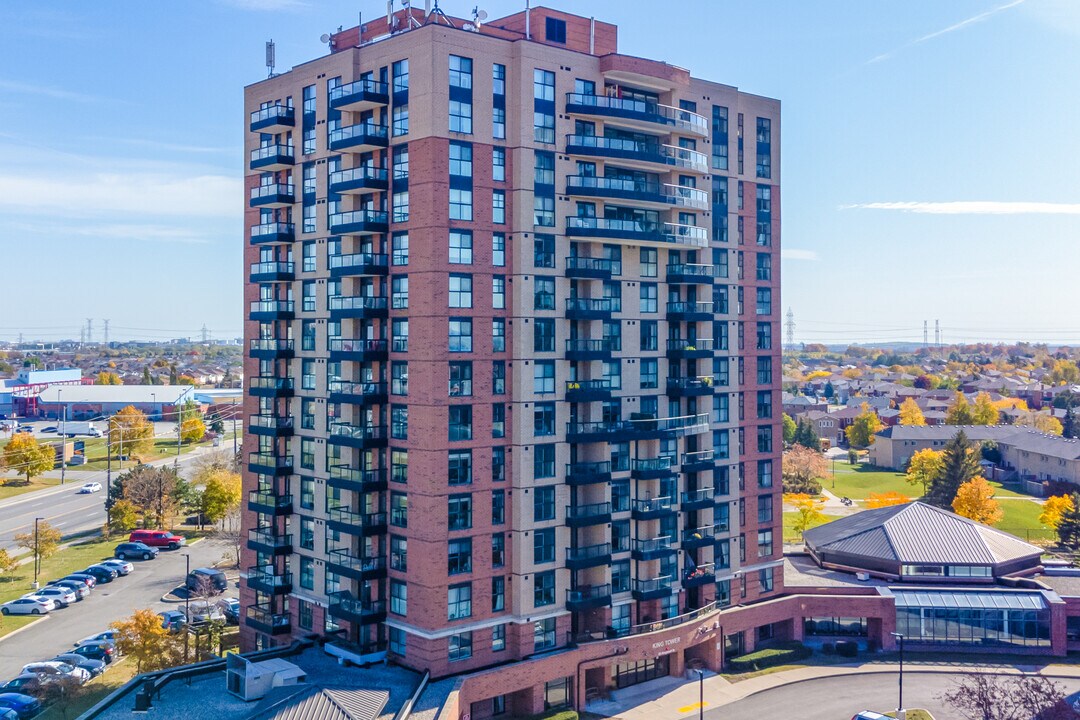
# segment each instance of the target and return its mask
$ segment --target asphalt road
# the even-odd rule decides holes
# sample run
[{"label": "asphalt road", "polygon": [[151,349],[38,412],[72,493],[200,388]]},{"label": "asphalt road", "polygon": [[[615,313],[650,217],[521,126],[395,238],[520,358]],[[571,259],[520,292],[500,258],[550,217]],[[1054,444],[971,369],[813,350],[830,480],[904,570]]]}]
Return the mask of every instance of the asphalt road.
[{"label": "asphalt road", "polygon": [[[881,712],[895,709],[897,701],[897,675],[893,673],[877,673],[864,675],[842,676],[789,684],[704,713],[706,720],[759,720],[766,718],[809,720],[847,720],[860,710],[875,710]],[[923,673],[908,670],[904,674],[904,704],[910,708],[923,708],[929,710],[937,720],[965,720],[961,716],[935,699],[943,692],[949,689],[962,674]],[[1076,679],[1055,680],[1071,693],[1080,689],[1080,680]]]},{"label": "asphalt road", "polygon": [[[130,616],[135,610],[150,607],[156,611],[178,605],[162,603],[160,598],[183,582],[185,571],[185,552],[190,554],[192,568],[209,565],[221,559],[225,546],[208,540],[202,540],[188,548],[173,552],[162,551],[156,560],[134,562],[135,570],[126,577],[118,578],[110,583],[97,586],[86,599],[67,608],[50,613],[47,618],[10,637],[0,639],[0,680],[5,681],[15,676],[26,663],[50,658],[71,648],[77,640],[105,629],[111,622]],[[226,595],[237,597],[236,583],[232,582]]]}]

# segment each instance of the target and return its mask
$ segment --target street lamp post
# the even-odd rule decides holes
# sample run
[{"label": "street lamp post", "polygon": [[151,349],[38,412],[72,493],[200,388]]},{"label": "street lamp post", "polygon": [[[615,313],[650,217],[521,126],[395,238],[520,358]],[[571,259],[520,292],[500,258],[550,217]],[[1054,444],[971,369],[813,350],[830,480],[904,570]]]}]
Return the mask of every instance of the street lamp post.
[{"label": "street lamp post", "polygon": [[184,552],[186,572],[185,573],[185,624],[184,628],[185,636],[185,641],[184,654],[185,664],[188,660],[189,646],[189,636],[190,634],[188,626],[190,622],[190,594],[191,590],[187,587],[187,578],[190,573],[190,552]]},{"label": "street lamp post", "polygon": [[703,689],[704,672],[700,669],[696,669],[699,679],[699,720],[703,720],[703,710],[704,706],[703,693],[704,687]]},{"label": "street lamp post", "polygon": [[34,576],[33,589],[36,590],[39,588],[39,584],[38,580],[40,568],[39,524],[39,522],[45,518],[36,517],[34,520]]},{"label": "street lamp post", "polygon": [[897,717],[901,720],[905,717],[903,702],[903,682],[904,660],[904,641],[905,637],[902,633],[892,632],[891,635],[899,641],[899,651],[900,655],[899,670],[899,677]]},{"label": "street lamp post", "polygon": [[62,389],[58,388],[57,397],[58,395],[58,402],[61,406],[62,413],[61,430],[60,456],[61,464],[61,484],[65,484],[66,464],[66,444],[67,440],[66,431],[66,407],[62,402]]}]

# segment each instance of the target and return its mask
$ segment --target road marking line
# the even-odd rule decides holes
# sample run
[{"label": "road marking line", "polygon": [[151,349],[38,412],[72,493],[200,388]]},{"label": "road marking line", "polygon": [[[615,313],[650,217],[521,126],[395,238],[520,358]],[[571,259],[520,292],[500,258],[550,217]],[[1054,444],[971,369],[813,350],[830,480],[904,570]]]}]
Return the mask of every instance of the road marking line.
[{"label": "road marking line", "polygon": [[703,703],[693,703],[693,704],[678,708],[676,712],[682,713],[686,713],[703,708],[709,705],[708,701]]}]

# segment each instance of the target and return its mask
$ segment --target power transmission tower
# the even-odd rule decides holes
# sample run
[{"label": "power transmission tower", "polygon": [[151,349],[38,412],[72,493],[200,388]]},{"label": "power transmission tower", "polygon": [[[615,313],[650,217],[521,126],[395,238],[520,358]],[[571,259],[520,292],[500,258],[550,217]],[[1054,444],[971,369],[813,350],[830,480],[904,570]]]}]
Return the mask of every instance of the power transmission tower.
[{"label": "power transmission tower", "polygon": [[109,325],[110,319],[104,319],[103,322],[104,327],[103,331],[104,339],[104,344],[108,347],[109,339]]},{"label": "power transmission tower", "polygon": [[85,328],[80,326],[80,345],[86,344],[85,343],[86,330]]},{"label": "power transmission tower", "polygon": [[92,318],[87,318],[87,337],[86,339],[87,343],[92,343]]},{"label": "power transmission tower", "polygon": [[209,332],[204,322],[201,329],[202,337],[202,342],[207,344],[209,336]]},{"label": "power transmission tower", "polygon": [[935,319],[935,346],[940,348],[941,342],[940,321]]},{"label": "power transmission tower", "polygon": [[923,344],[925,348],[928,344],[928,321],[924,319],[923,338]]},{"label": "power transmission tower", "polygon": [[794,347],[795,325],[794,315],[790,306],[786,315],[785,329],[786,327],[786,343],[789,348]]}]

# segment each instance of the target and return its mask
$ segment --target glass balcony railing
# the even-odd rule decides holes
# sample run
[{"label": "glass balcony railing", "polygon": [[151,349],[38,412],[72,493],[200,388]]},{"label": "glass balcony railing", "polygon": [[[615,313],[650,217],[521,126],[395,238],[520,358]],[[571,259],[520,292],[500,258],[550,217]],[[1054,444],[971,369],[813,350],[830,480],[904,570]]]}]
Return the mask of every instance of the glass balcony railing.
[{"label": "glass balcony railing", "polygon": [[672,127],[679,131],[691,133],[704,137],[708,136],[708,120],[703,116],[684,109],[645,100],[613,96],[576,93],[566,93],[567,111],[571,113],[590,114],[618,117]]}]

